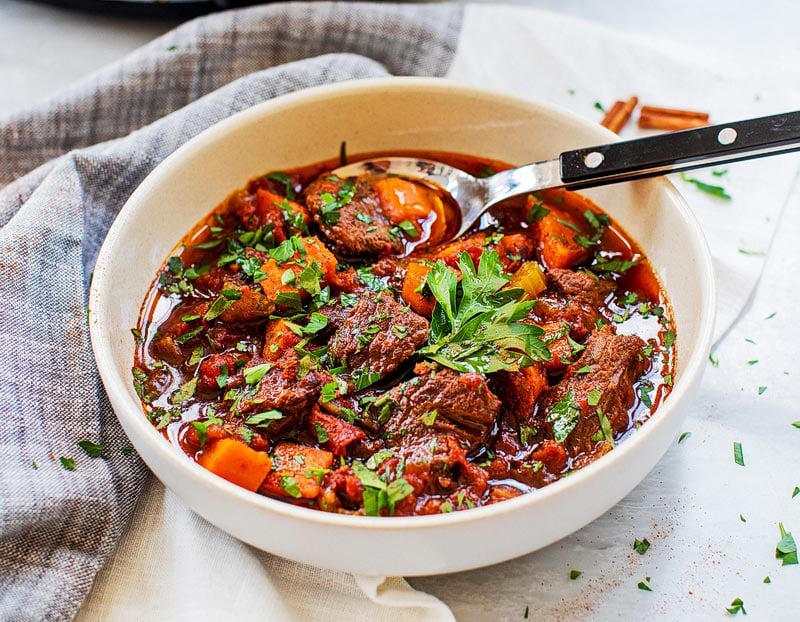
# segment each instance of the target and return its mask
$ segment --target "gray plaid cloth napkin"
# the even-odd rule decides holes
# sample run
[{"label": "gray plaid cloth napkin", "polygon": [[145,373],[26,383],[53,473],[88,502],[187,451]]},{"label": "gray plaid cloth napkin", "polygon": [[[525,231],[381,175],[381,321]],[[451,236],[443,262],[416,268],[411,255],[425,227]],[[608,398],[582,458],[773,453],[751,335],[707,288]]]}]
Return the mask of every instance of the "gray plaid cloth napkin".
[{"label": "gray plaid cloth napkin", "polygon": [[[453,4],[413,5],[329,3],[290,3],[219,14],[190,22],[35,108],[0,121],[0,195],[0,567],[0,620],[69,620],[76,614],[94,579],[128,523],[147,471],[130,449],[101,386],[90,349],[85,304],[94,261],[109,226],[132,191],[159,162],[198,132],[231,114],[278,95],[314,85],[350,79],[391,75],[444,75],[452,60],[461,23],[461,8]],[[102,456],[93,458],[76,444],[83,439],[102,445]]]}]

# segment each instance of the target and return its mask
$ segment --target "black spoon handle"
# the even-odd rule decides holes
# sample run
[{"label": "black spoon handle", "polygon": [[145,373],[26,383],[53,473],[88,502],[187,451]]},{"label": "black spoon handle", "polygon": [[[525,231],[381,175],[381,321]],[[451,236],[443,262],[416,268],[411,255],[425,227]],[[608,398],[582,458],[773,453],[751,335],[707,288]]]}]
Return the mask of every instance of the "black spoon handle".
[{"label": "black spoon handle", "polygon": [[605,183],[655,176],[670,172],[694,169],[800,150],[800,110],[781,114],[682,131],[563,152],[560,156],[561,179],[568,188],[576,188],[601,185]]}]

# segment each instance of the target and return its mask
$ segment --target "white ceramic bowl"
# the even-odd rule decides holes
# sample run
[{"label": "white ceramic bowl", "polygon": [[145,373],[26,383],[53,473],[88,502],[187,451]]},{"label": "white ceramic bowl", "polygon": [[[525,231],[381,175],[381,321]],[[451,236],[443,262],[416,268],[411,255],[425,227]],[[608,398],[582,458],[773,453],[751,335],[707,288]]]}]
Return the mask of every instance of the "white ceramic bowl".
[{"label": "white ceramic bowl", "polygon": [[561,150],[612,141],[616,137],[601,127],[555,107],[437,80],[393,78],[350,82],[308,90],[275,99],[235,115],[200,134],[160,164],[132,195],[111,228],[96,264],[90,297],[91,338],[99,370],[115,412],[135,447],[152,471],[196,512],[226,532],[261,549],[302,562],[366,575],[422,575],[458,571],[492,564],[539,549],[586,525],[616,503],[643,479],[678,435],[687,401],[696,388],[709,350],[715,309],[710,256],[696,220],[672,185],[661,179],[622,184],[585,192],[620,223],[650,257],[674,308],[678,351],[676,380],[671,395],[650,420],[614,450],[586,468],[539,491],[486,507],[435,516],[381,518],[338,515],[293,506],[238,488],[194,463],[161,436],[145,417],[131,383],[133,344],[127,327],[135,327],[141,303],[158,269],[185,233],[228,194],[258,174],[320,161],[336,155],[341,141],[346,139],[349,153],[399,149],[444,150],[479,155],[518,164],[556,156]]}]

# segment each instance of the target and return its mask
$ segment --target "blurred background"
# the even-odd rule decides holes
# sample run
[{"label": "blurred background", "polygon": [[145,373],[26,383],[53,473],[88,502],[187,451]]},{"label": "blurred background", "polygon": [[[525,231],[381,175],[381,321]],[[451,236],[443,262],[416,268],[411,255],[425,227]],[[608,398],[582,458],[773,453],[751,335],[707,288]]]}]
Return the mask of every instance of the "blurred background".
[{"label": "blurred background", "polygon": [[[36,102],[70,83],[115,60],[193,16],[221,9],[259,3],[251,0],[0,0],[0,116]],[[756,3],[750,0],[663,0],[504,0],[505,3],[527,5],[587,20],[636,35],[664,40],[665,44],[686,44],[708,52],[727,54],[733,63],[738,57],[749,62],[780,63],[800,59],[800,39],[796,35],[796,26],[800,21],[800,3],[793,0],[766,0]],[[495,3],[499,0],[481,0]]]}]

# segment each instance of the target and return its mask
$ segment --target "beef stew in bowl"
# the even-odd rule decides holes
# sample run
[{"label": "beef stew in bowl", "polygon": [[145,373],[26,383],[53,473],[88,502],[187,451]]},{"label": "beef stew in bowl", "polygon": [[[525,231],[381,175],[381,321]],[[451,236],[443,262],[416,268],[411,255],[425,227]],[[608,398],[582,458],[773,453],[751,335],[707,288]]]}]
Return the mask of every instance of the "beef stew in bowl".
[{"label": "beef stew in bowl", "polygon": [[[670,307],[646,256],[615,222],[592,201],[576,193],[556,189],[503,203],[462,239],[448,239],[458,225],[458,213],[443,190],[396,177],[340,179],[330,173],[335,161],[261,175],[228,197],[191,232],[161,268],[141,311],[133,376],[148,419],[175,445],[205,468],[242,487],[282,501],[330,512],[379,516],[445,513],[486,505],[540,489],[602,457],[654,412],[672,388],[675,336]],[[506,165],[476,157],[436,152],[434,157],[478,174]]]}]

